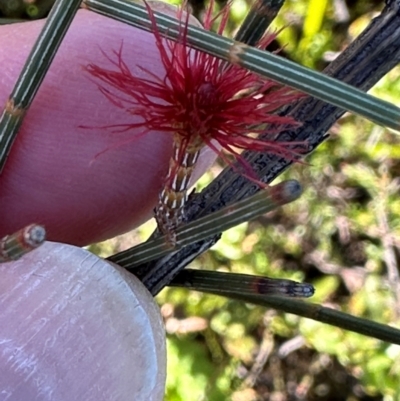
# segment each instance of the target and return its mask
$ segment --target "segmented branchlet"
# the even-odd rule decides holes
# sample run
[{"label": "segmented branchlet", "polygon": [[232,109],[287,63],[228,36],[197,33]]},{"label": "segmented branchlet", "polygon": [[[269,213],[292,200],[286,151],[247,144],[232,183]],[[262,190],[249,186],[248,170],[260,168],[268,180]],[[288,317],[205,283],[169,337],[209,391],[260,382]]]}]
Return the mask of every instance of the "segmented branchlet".
[{"label": "segmented branchlet", "polygon": [[32,224],[23,228],[12,234],[0,239],[0,263],[16,260],[43,244],[45,240],[46,234],[44,227],[36,224]]},{"label": "segmented branchlet", "polygon": [[191,176],[203,146],[201,140],[193,141],[188,145],[182,147],[179,135],[174,138],[173,150],[173,154],[170,160],[170,164],[163,188],[159,194],[158,205],[155,210],[155,217],[160,231],[169,237],[170,242],[174,243],[174,233],[177,226],[181,223],[184,218],[184,206],[187,200],[187,193],[190,183]]},{"label": "segmented branchlet", "polygon": [[[148,75],[145,79],[136,76],[123,60],[122,49],[114,52],[116,59],[108,57],[115,69],[106,69],[93,64],[87,65],[87,71],[100,81],[99,88],[109,98],[121,107],[125,103],[127,113],[142,117],[143,123],[122,124],[124,131],[132,129],[133,141],[140,127],[147,132],[156,131],[173,135],[173,153],[163,188],[160,193],[155,215],[160,232],[168,236],[169,242],[174,243],[174,230],[183,220],[183,210],[192,173],[202,148],[207,145],[226,162],[243,175],[263,186],[248,163],[241,157],[239,149],[273,153],[293,159],[297,153],[293,150],[296,143],[278,142],[274,140],[279,131],[297,123],[290,117],[276,115],[276,110],[298,98],[300,94],[291,89],[261,77],[236,65],[238,58],[235,52],[238,47],[232,48],[231,65],[207,54],[190,48],[187,39],[189,17],[179,9],[178,16],[181,23],[180,37],[177,42],[162,38],[151,8],[147,5],[155,41],[165,73],[164,77],[157,76],[142,66],[137,66]],[[213,7],[212,1],[204,19],[204,28],[209,31],[216,19],[212,17]],[[217,17],[221,19],[217,33],[222,34],[228,20],[229,5]],[[270,33],[260,40],[258,47],[265,48],[276,36]],[[271,138],[263,141],[256,136],[261,133],[271,133]]]}]

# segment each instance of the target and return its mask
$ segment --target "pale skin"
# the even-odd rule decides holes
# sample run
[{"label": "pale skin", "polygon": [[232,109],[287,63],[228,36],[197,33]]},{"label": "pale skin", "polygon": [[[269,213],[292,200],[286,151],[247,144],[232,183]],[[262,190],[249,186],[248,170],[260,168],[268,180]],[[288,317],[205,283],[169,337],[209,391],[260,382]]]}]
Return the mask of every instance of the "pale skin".
[{"label": "pale skin", "polygon": [[[115,133],[98,127],[132,121],[131,116],[114,106],[100,92],[81,66],[91,62],[108,64],[101,50],[109,54],[123,46],[124,61],[133,67],[141,62],[157,75],[163,73],[152,35],[82,9],[76,17],[25,119],[0,179],[0,238],[32,222],[45,225],[50,240],[81,246],[109,238],[138,226],[151,217],[168,167],[168,162],[172,152],[172,138],[163,132],[152,132],[130,142],[133,133]],[[43,25],[43,20],[21,24],[0,26],[0,58],[2,62],[2,73],[0,77],[0,103],[5,104],[8,96],[34,41]],[[210,151],[206,151],[200,158],[195,175],[196,179],[206,170],[216,156]],[[32,267],[32,258],[27,258],[23,267],[26,274]],[[159,361],[162,370],[165,363],[165,354],[162,348]],[[11,319],[24,319],[23,314],[14,314]],[[162,395],[158,386],[156,399],[161,399]],[[161,326],[159,320],[153,330],[159,331]],[[82,379],[78,369],[76,381]],[[147,297],[142,302],[154,302]],[[7,288],[3,288],[2,294],[7,294]],[[82,124],[93,128],[81,128]],[[160,375],[161,387],[164,378]]]},{"label": "pale skin", "polygon": [[59,243],[46,242],[43,246],[26,255],[18,261],[0,264],[0,386],[3,398],[9,401],[35,400],[48,401],[68,401],[72,400],[103,401],[119,400],[161,401],[164,397],[166,353],[164,329],[159,310],[151,295],[135,277],[119,267],[119,269],[81,248]]},{"label": "pale skin", "polygon": [[[168,167],[168,161],[172,152],[170,135],[160,132],[152,132],[133,140],[135,132],[113,133],[112,129],[96,128],[108,125],[133,122],[134,118],[114,105],[100,93],[96,85],[81,67],[91,61],[107,67],[111,66],[101,51],[109,55],[123,44],[123,60],[134,69],[138,63],[161,76],[163,72],[152,35],[82,9],[76,17],[27,115],[0,179],[0,237],[15,231],[25,225],[35,222],[46,226],[49,239],[81,246],[109,238],[138,226],[151,217]],[[43,20],[29,23],[4,26],[0,26],[0,59],[4,60],[0,77],[0,102],[4,104],[34,41],[43,25]],[[197,176],[207,168],[215,156],[209,150],[200,160]],[[81,128],[82,124],[94,128]]]}]

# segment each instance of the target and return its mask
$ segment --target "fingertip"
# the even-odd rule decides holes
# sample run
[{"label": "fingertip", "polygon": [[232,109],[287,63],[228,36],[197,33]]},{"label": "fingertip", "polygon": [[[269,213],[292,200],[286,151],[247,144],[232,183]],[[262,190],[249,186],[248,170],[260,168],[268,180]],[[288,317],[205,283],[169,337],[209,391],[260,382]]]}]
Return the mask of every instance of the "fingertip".
[{"label": "fingertip", "polygon": [[[90,60],[101,63],[108,63],[102,52],[112,52],[123,40],[130,52],[126,51],[126,60],[131,66],[140,61],[153,65],[153,69],[161,73],[156,50],[148,34],[116,21],[83,10],[78,12],[27,114],[0,178],[0,217],[2,221],[0,237],[34,221],[46,226],[50,239],[80,245],[96,242],[126,231],[146,221],[151,215],[171,151],[171,138],[161,133],[152,133],[136,140],[134,134],[122,135],[99,127],[131,121],[129,114],[115,106],[99,92],[97,87],[84,72],[83,65]],[[1,96],[5,100],[27,55],[26,46],[19,52],[11,52],[18,41],[32,44],[43,24],[42,20],[26,24],[20,24],[22,29],[11,27],[7,36],[14,37],[12,42],[3,42],[0,47],[2,53],[14,55],[8,62],[8,74],[2,78]],[[96,159],[96,155],[108,149],[104,154]],[[83,129],[82,125],[90,126],[94,129]],[[140,43],[147,48],[145,53]]]},{"label": "fingertip", "polygon": [[17,261],[0,265],[2,304],[0,312],[0,388],[6,392],[8,401],[16,401],[36,399],[66,401],[72,400],[103,401],[132,399],[157,401],[163,399],[165,384],[166,359],[165,350],[165,333],[159,309],[151,295],[138,280],[124,270],[113,266],[85,250],[63,244],[47,243]]},{"label": "fingertip", "polygon": [[[144,65],[153,73],[160,76],[165,73],[152,34],[131,27],[122,23],[85,10],[79,10],[27,114],[0,178],[0,237],[34,222],[45,226],[50,240],[80,245],[101,241],[135,228],[150,218],[166,173],[171,152],[172,137],[169,133],[153,132],[143,135],[141,131],[118,133],[103,127],[132,122],[132,115],[111,103],[99,90],[97,86],[83,70],[86,63],[93,62],[109,66],[109,61],[103,54],[110,55],[123,44],[124,62],[140,74],[139,64]],[[0,54],[11,54],[6,64],[7,74],[1,77],[0,98],[5,101],[30,50],[43,25],[43,20],[10,26],[7,35],[13,41],[0,43]],[[216,156],[206,152],[202,159],[204,170]]]}]

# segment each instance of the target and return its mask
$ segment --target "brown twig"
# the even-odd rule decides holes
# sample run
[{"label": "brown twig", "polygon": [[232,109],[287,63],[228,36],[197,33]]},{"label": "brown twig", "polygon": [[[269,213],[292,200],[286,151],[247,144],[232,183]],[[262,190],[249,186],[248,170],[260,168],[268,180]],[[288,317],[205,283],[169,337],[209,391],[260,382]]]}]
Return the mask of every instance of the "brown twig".
[{"label": "brown twig", "polygon": [[[348,83],[365,91],[369,89],[383,76],[400,62],[400,0],[386,0],[386,6],[380,15],[372,21],[363,33],[335,60],[325,70],[326,74]],[[312,97],[306,97],[293,106],[287,108],[282,114],[291,116],[302,123],[301,127],[283,132],[278,139],[284,141],[308,141],[310,153],[328,137],[327,132],[334,123],[344,114],[344,110]],[[187,205],[186,212],[189,222],[255,193],[260,188],[234,172],[231,168],[228,168],[204,190],[189,201]],[[146,271],[144,283],[151,292],[155,294],[169,283],[170,279],[202,253],[208,249],[220,238],[216,236],[206,240],[193,244],[179,251],[166,256],[141,267],[140,271]],[[293,161],[266,154],[257,154],[246,152],[245,157],[265,183],[269,183],[290,166]],[[170,272],[167,276],[161,276],[160,280],[153,278],[159,275],[160,269]]]}]

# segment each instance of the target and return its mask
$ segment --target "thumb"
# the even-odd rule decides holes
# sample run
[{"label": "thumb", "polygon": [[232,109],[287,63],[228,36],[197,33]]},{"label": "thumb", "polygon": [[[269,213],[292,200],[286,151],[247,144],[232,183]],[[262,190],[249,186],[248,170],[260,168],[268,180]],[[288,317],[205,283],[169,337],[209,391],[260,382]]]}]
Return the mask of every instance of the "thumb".
[{"label": "thumb", "polygon": [[64,244],[46,242],[43,246],[17,261],[0,264],[0,300],[0,387],[4,398],[11,401],[32,400],[52,400],[65,401],[76,400],[95,401],[121,400],[154,401],[163,399],[165,382],[165,335],[158,307],[151,295],[135,277],[121,268],[115,267],[82,249]]}]

